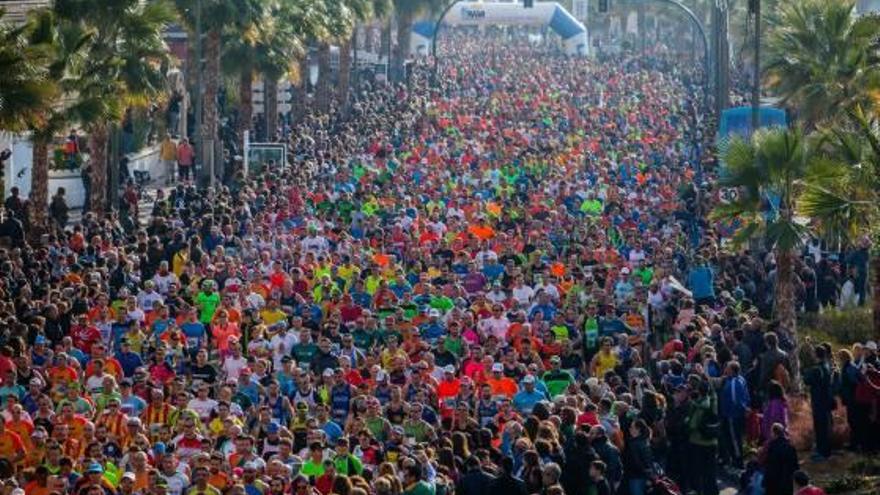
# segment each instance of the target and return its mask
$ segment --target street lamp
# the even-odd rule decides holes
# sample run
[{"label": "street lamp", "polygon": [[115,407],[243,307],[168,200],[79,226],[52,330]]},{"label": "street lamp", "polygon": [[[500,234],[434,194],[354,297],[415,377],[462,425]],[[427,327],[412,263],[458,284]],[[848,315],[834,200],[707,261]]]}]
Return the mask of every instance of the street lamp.
[{"label": "street lamp", "polygon": [[749,0],[749,11],[754,17],[754,36],[753,40],[754,44],[754,66],[752,96],[752,113],[751,118],[752,132],[756,132],[760,124],[760,55],[761,33],[761,0]]}]

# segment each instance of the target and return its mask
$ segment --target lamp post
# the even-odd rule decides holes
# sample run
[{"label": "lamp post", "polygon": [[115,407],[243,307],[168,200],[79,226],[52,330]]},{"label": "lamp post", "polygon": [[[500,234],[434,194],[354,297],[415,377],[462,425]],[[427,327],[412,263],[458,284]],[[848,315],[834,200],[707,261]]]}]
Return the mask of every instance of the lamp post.
[{"label": "lamp post", "polygon": [[205,154],[202,146],[203,142],[203,119],[202,112],[203,108],[202,43],[201,8],[201,0],[196,0],[195,23],[195,57],[194,64],[196,80],[196,94],[194,110],[195,116],[195,129],[193,135],[195,143],[196,156],[200,165],[204,167],[205,161]]},{"label": "lamp post", "polygon": [[751,118],[752,132],[756,131],[760,124],[760,63],[761,27],[761,0],[750,0],[750,10],[754,18],[754,36],[753,40],[754,58],[753,77],[752,100],[752,113]]}]

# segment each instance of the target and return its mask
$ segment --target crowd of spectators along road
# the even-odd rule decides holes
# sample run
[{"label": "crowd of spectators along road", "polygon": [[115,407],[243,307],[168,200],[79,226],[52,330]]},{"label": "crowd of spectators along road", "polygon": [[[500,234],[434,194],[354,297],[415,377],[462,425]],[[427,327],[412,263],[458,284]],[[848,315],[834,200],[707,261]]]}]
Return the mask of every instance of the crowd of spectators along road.
[{"label": "crowd of spectators along road", "polygon": [[[365,87],[350,111],[310,116],[291,130],[291,167],[232,181],[215,190],[182,185],[160,193],[148,224],[140,228],[88,214],[40,246],[23,243],[0,251],[0,400],[0,470],[6,495],[232,495],[567,494],[717,493],[719,476],[740,475],[749,494],[820,494],[801,470],[786,427],[791,339],[769,316],[774,273],[772,256],[722,249],[718,227],[703,219],[714,200],[709,123],[700,118],[701,76],[671,55],[622,56],[595,61],[568,58],[509,40],[459,37],[444,52],[436,87],[429,83],[430,68],[415,66],[407,86]],[[856,449],[875,449],[877,443],[876,344],[870,344],[834,357],[820,344],[805,374],[816,420],[817,456],[831,455],[826,428],[838,394],[847,407]],[[815,284],[855,282],[861,265],[814,248],[800,262]],[[836,299],[810,299],[806,276],[800,304],[809,311]],[[756,457],[743,454],[746,441],[759,448]]]}]

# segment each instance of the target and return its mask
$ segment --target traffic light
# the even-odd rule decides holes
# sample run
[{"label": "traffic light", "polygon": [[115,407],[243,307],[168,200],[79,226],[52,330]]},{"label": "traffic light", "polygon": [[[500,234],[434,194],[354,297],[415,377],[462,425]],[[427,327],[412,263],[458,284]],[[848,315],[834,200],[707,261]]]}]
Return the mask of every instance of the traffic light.
[{"label": "traffic light", "polygon": [[598,0],[598,9],[599,13],[607,13],[609,10],[610,0]]},{"label": "traffic light", "polygon": [[534,0],[523,0],[524,6],[524,8],[533,8],[534,6]]}]

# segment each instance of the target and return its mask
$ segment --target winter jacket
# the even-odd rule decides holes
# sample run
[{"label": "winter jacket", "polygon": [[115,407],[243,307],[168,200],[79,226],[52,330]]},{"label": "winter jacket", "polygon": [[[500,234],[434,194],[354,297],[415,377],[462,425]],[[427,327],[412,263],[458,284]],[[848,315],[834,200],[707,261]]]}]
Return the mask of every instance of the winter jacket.
[{"label": "winter jacket", "polygon": [[740,419],[744,418],[750,403],[750,395],[748,386],[744,377],[740,375],[725,378],[718,396],[719,402],[719,413],[721,417],[729,419]]},{"label": "winter jacket", "polygon": [[630,438],[624,451],[624,471],[626,479],[650,479],[653,475],[653,457],[652,452],[646,437],[642,436],[636,438]]}]

